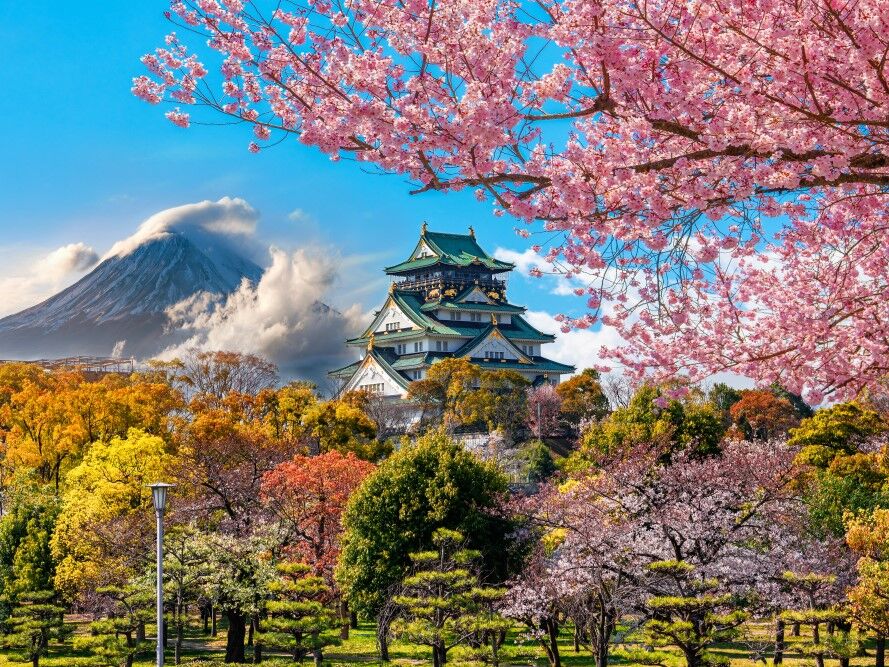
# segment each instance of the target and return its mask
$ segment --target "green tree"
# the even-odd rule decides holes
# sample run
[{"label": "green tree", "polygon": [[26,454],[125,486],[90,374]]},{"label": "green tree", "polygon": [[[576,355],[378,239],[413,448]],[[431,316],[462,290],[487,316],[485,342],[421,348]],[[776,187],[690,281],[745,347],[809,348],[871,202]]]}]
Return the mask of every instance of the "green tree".
[{"label": "green tree", "polygon": [[825,469],[838,454],[852,454],[856,452],[860,443],[868,438],[885,432],[889,427],[876,412],[855,402],[849,402],[819,410],[811,417],[802,421],[798,427],[790,430],[789,445],[801,448],[800,460]]},{"label": "green tree", "polygon": [[649,567],[649,571],[656,581],[654,587],[660,594],[648,599],[646,605],[650,617],[643,626],[642,633],[646,644],[655,647],[677,647],[682,653],[688,667],[719,664],[720,660],[707,650],[714,644],[725,641],[737,636],[739,627],[746,619],[746,614],[737,608],[733,596],[729,593],[717,593],[718,582],[698,576],[693,565],[683,561],[662,561],[653,563]]},{"label": "green tree", "polygon": [[816,469],[803,495],[807,505],[810,528],[819,536],[833,535],[839,537],[845,533],[845,518],[847,514],[854,516],[871,513],[875,508],[889,506],[889,476],[881,454],[857,453],[849,455],[839,454],[832,459],[826,469]]},{"label": "green tree", "polygon": [[460,416],[460,422],[464,425],[482,423],[491,431],[500,429],[511,434],[524,424],[527,408],[527,389],[531,384],[518,372],[510,370],[494,370],[492,371],[482,371],[479,376],[479,386],[477,390],[467,394],[457,405],[457,411]]},{"label": "green tree", "polygon": [[271,598],[267,603],[268,618],[264,621],[265,629],[257,638],[265,645],[289,651],[295,661],[301,661],[308,653],[312,654],[316,667],[322,664],[324,647],[336,644],[339,640],[333,631],[338,625],[337,615],[326,604],[332,596],[332,591],[325,583],[323,578],[312,574],[312,567],[302,563],[280,563],[277,567],[277,578],[269,584]]},{"label": "green tree", "polygon": [[780,617],[786,622],[811,626],[811,642],[800,647],[804,655],[812,657],[818,667],[824,667],[825,655],[835,655],[843,661],[845,667],[849,664],[848,642],[837,641],[833,638],[826,643],[821,633],[821,625],[843,624],[843,636],[848,637],[847,615],[842,611],[824,603],[823,600],[828,597],[823,593],[834,585],[836,576],[817,573],[803,573],[785,572],[782,578],[784,583],[801,602],[796,608],[783,611]]},{"label": "green tree", "polygon": [[725,430],[722,416],[716,408],[705,400],[699,392],[691,392],[687,398],[680,400],[669,398],[663,388],[645,385],[635,393],[627,407],[618,409],[601,421],[592,423],[582,436],[580,455],[593,458],[598,455],[625,452],[640,444],[655,442],[670,443],[676,448],[693,448],[699,455],[710,455],[719,451],[719,444]]},{"label": "green tree", "polygon": [[208,556],[208,564],[210,575],[204,583],[205,596],[225,614],[228,622],[225,663],[245,663],[245,648],[248,623],[260,615],[269,596],[268,586],[274,577],[274,570],[269,561],[269,544],[260,536],[237,538],[222,534],[204,534]]},{"label": "green tree", "polygon": [[543,442],[539,440],[532,440],[524,445],[519,452],[519,456],[523,463],[525,472],[529,482],[538,483],[545,481],[549,478],[557,471],[557,467],[552,457],[549,447]]},{"label": "green tree", "polygon": [[[509,541],[510,526],[507,520],[492,513],[507,493],[507,480],[494,464],[479,460],[441,431],[427,434],[413,443],[408,442],[367,477],[350,500],[343,518],[344,531],[342,552],[336,573],[336,579],[353,608],[367,614],[380,614],[391,596],[393,589],[409,572],[411,553],[429,548],[436,528],[459,530],[466,538],[468,547],[481,551],[484,572],[500,582],[507,576],[514,550]],[[381,652],[385,658],[387,623],[380,622]]]},{"label": "green tree", "polygon": [[598,421],[606,417],[610,411],[609,401],[602,388],[598,371],[588,368],[556,386],[556,392],[561,400],[560,410],[566,423],[575,431],[583,421],[594,420]]},{"label": "green tree", "polygon": [[52,590],[55,573],[55,562],[51,555],[50,542],[59,512],[60,503],[53,493],[19,487],[13,495],[8,512],[0,521],[0,623],[7,617],[18,593],[22,591]]},{"label": "green tree", "polygon": [[402,593],[394,599],[401,609],[401,617],[392,625],[395,635],[431,648],[434,667],[443,667],[449,650],[474,638],[479,645],[483,638],[489,639],[491,662],[498,664],[498,653],[506,627],[503,620],[491,611],[491,607],[504,593],[503,589],[482,586],[469,567],[480,557],[480,552],[462,548],[463,535],[457,531],[437,528],[432,537],[433,550],[410,553],[414,571],[402,581]]},{"label": "green tree", "polygon": [[19,593],[11,614],[7,620],[9,631],[3,638],[4,645],[15,650],[13,659],[20,662],[30,662],[33,667],[39,667],[39,659],[46,654],[52,641],[62,641],[68,637],[70,630],[64,623],[63,616],[65,608],[57,604],[55,591],[49,590],[25,591]]},{"label": "green tree", "polygon": [[146,643],[140,632],[146,622],[153,618],[154,590],[144,581],[140,580],[123,587],[105,587],[96,591],[103,598],[107,613],[105,617],[90,623],[89,634],[75,637],[74,644],[75,649],[88,651],[92,657],[92,662],[103,667],[132,667],[134,658],[144,647]]},{"label": "green tree", "polygon": [[175,632],[174,659],[176,665],[180,664],[188,607],[200,598],[205,583],[211,575],[207,545],[198,531],[193,526],[175,526],[165,537],[164,567],[166,599],[172,602],[172,622]]}]

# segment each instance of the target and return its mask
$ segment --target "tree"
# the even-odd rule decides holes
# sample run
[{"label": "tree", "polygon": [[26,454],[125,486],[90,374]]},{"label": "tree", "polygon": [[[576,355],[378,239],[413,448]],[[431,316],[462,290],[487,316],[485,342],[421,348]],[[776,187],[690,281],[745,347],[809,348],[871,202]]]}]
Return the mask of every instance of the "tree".
[{"label": "tree", "polygon": [[850,589],[848,595],[851,606],[851,615],[856,621],[877,635],[877,666],[882,667],[885,663],[885,648],[886,638],[889,634],[889,509],[877,509],[869,516],[860,516],[850,521],[846,537],[849,546],[859,557],[856,567],[859,581]]},{"label": "tree", "polygon": [[274,577],[274,570],[268,558],[269,544],[259,535],[246,538],[214,533],[205,533],[203,538],[208,552],[207,566],[210,574],[205,583],[206,596],[226,615],[228,622],[225,658],[226,663],[245,663],[245,647],[248,621],[258,616],[269,596],[269,585]]},{"label": "tree", "polygon": [[523,462],[528,481],[534,483],[540,483],[545,481],[558,471],[550,451],[546,444],[539,440],[534,440],[525,444],[520,450],[519,455]]},{"label": "tree", "polygon": [[80,463],[68,473],[61,511],[51,543],[52,554],[57,563],[55,586],[70,598],[107,585],[122,585],[143,568],[151,551],[153,514],[151,492],[146,485],[162,478],[169,479],[175,460],[166,450],[166,443],[160,438],[132,428],[126,438],[113,437],[109,442],[94,442]]},{"label": "tree", "polygon": [[479,374],[479,387],[459,401],[456,408],[460,416],[460,422],[464,425],[470,425],[474,423],[483,423],[490,431],[499,430],[512,434],[524,424],[527,410],[527,389],[530,384],[520,373],[510,370],[486,370]]},{"label": "tree", "polygon": [[51,554],[50,543],[59,513],[60,505],[56,496],[26,488],[17,488],[11,498],[8,511],[0,520],[0,600],[2,604],[0,622],[6,619],[18,593],[22,591],[53,590],[56,564]]},{"label": "tree", "polygon": [[600,420],[609,414],[611,408],[607,397],[601,385],[599,372],[589,368],[557,385],[555,390],[561,401],[561,411],[567,423],[576,430],[583,421]]},{"label": "tree", "polygon": [[107,667],[132,667],[134,658],[145,645],[144,638],[140,638],[140,629],[153,615],[154,592],[150,586],[145,586],[141,580],[122,587],[103,587],[96,592],[102,597],[102,606],[106,617],[95,621],[89,625],[90,634],[75,637],[74,644],[75,649],[89,651],[97,664]]},{"label": "tree", "polygon": [[764,439],[784,437],[790,429],[798,425],[800,420],[796,410],[789,400],[776,396],[773,392],[766,390],[742,390],[740,394],[740,399],[732,404],[729,410],[732,420],[740,429],[747,439]]},{"label": "tree", "polygon": [[342,527],[342,516],[349,498],[376,466],[356,457],[352,452],[344,455],[335,450],[313,457],[299,455],[279,465],[264,476],[262,486],[262,496],[266,505],[284,526],[297,555],[327,577],[328,583],[332,583],[333,570],[339,556]]},{"label": "tree", "polygon": [[[394,599],[402,609],[402,616],[392,625],[396,636],[404,637],[410,642],[428,646],[432,649],[432,665],[441,667],[446,663],[449,650],[467,641],[472,634],[493,633],[500,635],[508,626],[495,627],[495,618],[486,612],[491,603],[503,596],[503,590],[481,586],[468,567],[481,556],[479,552],[462,548],[463,535],[457,531],[438,528],[432,535],[434,550],[411,553],[413,572],[402,581],[402,593]],[[502,641],[499,637],[492,642],[492,654],[494,665],[498,664],[498,650]]]},{"label": "tree", "polygon": [[412,382],[408,388],[408,397],[419,405],[422,413],[421,422],[428,424],[443,423],[448,429],[463,424],[467,421],[463,411],[467,401],[475,391],[480,382],[481,369],[465,357],[447,357],[437,362],[430,367],[423,379]]},{"label": "tree", "polygon": [[869,438],[887,431],[889,427],[876,412],[854,402],[835,405],[818,411],[811,417],[802,421],[798,427],[790,432],[790,444],[802,449],[801,457],[806,461],[822,468],[827,466],[838,453],[852,454],[857,451],[859,445]]},{"label": "tree", "polygon": [[528,389],[527,406],[527,426],[538,439],[555,435],[559,429],[560,410],[562,401],[552,384],[545,383]]},{"label": "tree", "polygon": [[335,614],[326,606],[330,592],[322,577],[311,575],[313,568],[305,563],[281,563],[277,566],[278,578],[268,585],[272,597],[267,604],[268,617],[265,622],[266,630],[259,635],[258,641],[269,646],[288,650],[295,661],[301,662],[306,654],[313,653],[315,667],[321,667],[323,659],[323,647],[338,643],[338,639],[330,633],[336,624]]},{"label": "tree", "polygon": [[717,453],[724,430],[721,417],[716,409],[694,393],[681,399],[671,397],[673,393],[670,389],[644,385],[637,390],[627,407],[615,410],[601,421],[591,423],[582,436],[580,454],[592,458],[602,455],[612,455],[618,452],[627,452],[637,445],[646,445],[654,442],[671,443],[673,449],[690,448],[700,455]]},{"label": "tree", "polygon": [[377,433],[376,424],[359,408],[342,401],[329,401],[316,404],[306,409],[300,421],[305,440],[310,443],[309,449],[314,453],[324,453],[332,451],[338,451],[343,453],[352,452],[361,458],[367,460],[377,460],[388,452],[386,445],[375,440]]},{"label": "tree", "polygon": [[50,590],[36,591],[20,592],[10,616],[6,621],[9,631],[3,638],[3,644],[17,650],[17,660],[23,662],[29,662],[35,667],[39,667],[39,661],[47,652],[51,641],[58,641],[67,637],[70,633],[63,620],[64,608],[56,603],[56,593]]},{"label": "tree", "polygon": [[681,651],[688,667],[719,664],[717,660],[707,652],[709,647],[737,636],[739,627],[747,618],[747,614],[737,608],[737,601],[731,593],[717,593],[718,582],[697,575],[695,566],[683,561],[657,561],[648,566],[649,576],[656,580],[652,585],[659,594],[646,600],[646,604],[650,617],[645,623],[642,631],[647,644],[656,647],[675,646]]},{"label": "tree", "polygon": [[[406,443],[367,477],[350,499],[343,517],[342,551],[335,578],[354,609],[375,615],[383,609],[388,596],[409,570],[411,553],[427,549],[437,528],[459,530],[466,538],[468,547],[481,552],[484,571],[496,581],[504,579],[510,563],[509,522],[494,511],[507,493],[507,480],[493,464],[480,461],[442,432],[432,432],[411,443]],[[380,627],[384,653],[386,627]]]},{"label": "tree", "polygon": [[[845,622],[847,616],[845,612],[830,605],[830,592],[836,581],[836,576],[819,572],[796,573],[788,570],[783,576],[784,583],[795,593],[798,600],[797,607],[782,613],[782,619],[793,623],[810,625],[812,629],[811,643],[804,652],[814,658],[817,667],[824,667],[824,656],[830,653],[832,646],[824,644],[820,629],[822,624],[832,625]],[[841,657],[846,657],[843,667],[848,667],[848,655]]]},{"label": "tree", "polygon": [[[311,18],[285,10],[256,11],[237,5],[174,3],[171,19],[194,33],[195,53],[176,35],[143,60],[149,75],[134,78],[133,94],[151,103],[172,102],[166,118],[180,126],[189,126],[188,104],[252,126],[251,152],[291,134],[337,159],[346,156],[410,178],[419,192],[472,189],[500,215],[509,212],[529,235],[536,226],[556,239],[541,253],[561,271],[586,280],[579,290],[591,312],[563,324],[587,327],[602,321],[622,334],[631,348],[611,353],[638,374],[688,375],[693,382],[727,369],[767,382],[778,380],[816,404],[825,392],[842,399],[883,380],[889,346],[881,335],[886,316],[885,188],[889,179],[882,107],[887,101],[885,36],[870,23],[881,7],[879,0],[865,0],[842,8],[822,1],[742,3],[727,9],[725,3],[640,3],[617,0],[571,4],[551,0],[529,12],[525,6],[451,1],[423,6],[325,5]],[[543,43],[549,56],[542,62],[533,58]]]},{"label": "tree", "polygon": [[177,379],[193,393],[206,396],[213,401],[220,401],[230,394],[238,394],[257,395],[261,390],[273,387],[278,379],[277,369],[274,364],[256,355],[224,351],[203,351],[192,349],[179,363],[179,373]]},{"label": "tree", "polygon": [[199,599],[204,586],[210,575],[207,546],[200,533],[192,526],[176,526],[164,537],[164,574],[167,580],[164,587],[168,601],[172,600],[172,623],[175,630],[174,661],[176,665],[180,664],[188,606]]}]

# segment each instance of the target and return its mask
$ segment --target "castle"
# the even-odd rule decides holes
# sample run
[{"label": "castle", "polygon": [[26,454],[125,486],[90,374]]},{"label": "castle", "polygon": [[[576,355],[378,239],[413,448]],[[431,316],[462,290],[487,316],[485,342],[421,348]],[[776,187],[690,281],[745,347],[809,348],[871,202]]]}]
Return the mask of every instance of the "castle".
[{"label": "castle", "polygon": [[554,336],[534,329],[522,316],[526,309],[508,302],[506,276],[516,265],[493,258],[478,244],[471,226],[468,235],[430,232],[424,222],[418,243],[408,259],[384,270],[394,278],[386,301],[362,335],[346,342],[364,350],[362,358],[347,366],[331,371],[328,375],[342,383],[342,391],[364,390],[388,397],[405,397],[409,383],[422,378],[433,363],[447,357],[465,357],[483,369],[507,369],[516,371],[536,385],[546,382],[556,384],[562,375],[572,373],[575,367],[544,358],[541,347],[555,340]]}]

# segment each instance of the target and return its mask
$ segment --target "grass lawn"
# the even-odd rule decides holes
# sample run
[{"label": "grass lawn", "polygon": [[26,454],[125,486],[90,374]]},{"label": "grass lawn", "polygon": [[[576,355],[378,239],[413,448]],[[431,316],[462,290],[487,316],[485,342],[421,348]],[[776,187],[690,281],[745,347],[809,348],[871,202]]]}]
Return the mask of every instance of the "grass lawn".
[{"label": "grass lawn", "polygon": [[[325,663],[333,667],[380,664],[376,651],[373,625],[363,622],[341,645],[330,647],[324,652]],[[184,644],[182,664],[205,665],[222,663],[225,643],[224,626],[216,638],[204,636],[198,629],[190,629]],[[752,655],[771,633],[769,624],[751,625],[746,634],[749,640],[717,646],[716,652],[730,659],[732,667],[755,667],[766,664],[771,665],[771,656],[766,663],[752,659]],[[521,638],[521,629],[517,627],[508,637],[503,653],[503,665],[513,667],[547,667],[548,663],[542,650],[536,643]],[[430,651],[425,647],[395,641],[390,648],[391,665],[431,665]],[[68,646],[54,646],[49,654],[39,662],[42,667],[73,667],[90,664],[88,655],[74,651]],[[593,658],[586,650],[575,654],[570,632],[563,632],[560,641],[562,664],[566,667],[590,667],[596,665]],[[813,660],[802,655],[792,647],[795,642],[806,641],[805,632],[801,638],[790,637],[788,628],[788,649],[783,663],[787,667],[808,667],[814,664]],[[151,667],[154,663],[153,645],[149,642],[144,653],[134,662],[134,667]],[[295,664],[285,657],[266,651],[263,663],[269,667]],[[852,659],[852,666],[861,667],[874,665],[873,642],[867,642],[868,655]],[[674,652],[669,667],[681,667],[683,662],[678,652]],[[0,665],[22,665],[8,660],[6,652],[0,651]],[[638,667],[614,656],[611,663],[628,667]],[[173,665],[173,653],[171,648],[166,654],[166,664]],[[85,623],[79,623],[75,632],[85,632]],[[837,659],[827,659],[828,666],[838,666]],[[247,652],[249,660],[251,650],[248,646]],[[311,665],[311,659],[303,663]]]}]

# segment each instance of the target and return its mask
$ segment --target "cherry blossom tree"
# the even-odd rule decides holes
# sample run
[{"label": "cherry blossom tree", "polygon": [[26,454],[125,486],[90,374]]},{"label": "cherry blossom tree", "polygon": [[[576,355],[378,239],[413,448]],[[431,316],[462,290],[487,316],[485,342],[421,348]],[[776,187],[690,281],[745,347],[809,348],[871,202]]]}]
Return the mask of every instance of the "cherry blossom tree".
[{"label": "cherry blossom tree", "polygon": [[[782,441],[726,442],[721,454],[700,458],[687,451],[671,452],[663,446],[636,447],[631,455],[598,461],[595,468],[545,492],[517,508],[541,534],[541,547],[523,574],[511,583],[503,613],[526,623],[545,646],[549,645],[547,634],[566,617],[583,627],[582,641],[596,657],[597,667],[606,667],[615,625],[624,617],[662,622],[660,634],[668,634],[670,624],[690,621],[682,614],[697,609],[707,617],[691,621],[703,630],[681,646],[690,665],[699,664],[711,643],[731,634],[744,617],[726,601],[755,598],[761,590],[773,595],[782,573],[796,565],[790,560],[800,542],[795,537],[803,507],[800,498],[801,471],[794,463],[795,452]],[[722,602],[708,607],[687,602],[697,594]],[[670,563],[675,576],[665,578],[663,563]],[[666,608],[680,597],[688,603]],[[551,650],[547,650],[552,665],[556,664]]]},{"label": "cherry blossom tree", "polygon": [[629,343],[611,354],[639,374],[685,374],[696,380],[724,368],[782,385],[818,404],[824,395],[847,398],[865,387],[877,388],[889,365],[889,344],[883,331],[889,308],[886,188],[889,183],[886,106],[889,101],[889,26],[881,0],[842,3],[831,0],[704,0],[694,3],[618,0],[432,0],[425,2],[314,0],[270,4],[240,0],[173,0],[168,16],[176,26],[164,45],[142,59],[149,72],[134,79],[133,93],[150,103],[173,102],[166,118],[178,126],[189,127],[194,107],[213,121],[248,125],[254,153],[291,135],[337,159],[347,158],[407,177],[417,184],[414,192],[470,190],[516,220],[522,236],[539,235],[532,247],[559,271],[584,281],[576,290],[591,310],[563,325],[589,327],[601,321],[616,328]]}]

